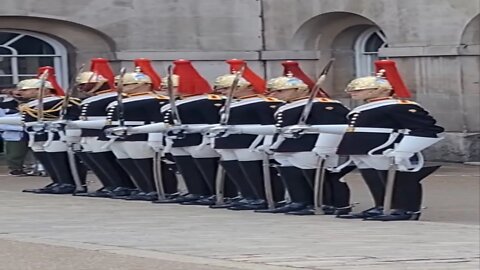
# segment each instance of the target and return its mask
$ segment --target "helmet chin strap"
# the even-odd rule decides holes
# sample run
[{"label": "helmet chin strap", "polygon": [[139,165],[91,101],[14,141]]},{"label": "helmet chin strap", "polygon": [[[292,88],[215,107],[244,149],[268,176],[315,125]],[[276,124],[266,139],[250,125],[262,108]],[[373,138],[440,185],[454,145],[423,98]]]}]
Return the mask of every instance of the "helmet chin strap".
[{"label": "helmet chin strap", "polygon": [[88,91],[87,91],[84,93],[91,94],[93,95],[105,82],[106,81],[98,81],[100,82],[96,82],[93,88]]}]

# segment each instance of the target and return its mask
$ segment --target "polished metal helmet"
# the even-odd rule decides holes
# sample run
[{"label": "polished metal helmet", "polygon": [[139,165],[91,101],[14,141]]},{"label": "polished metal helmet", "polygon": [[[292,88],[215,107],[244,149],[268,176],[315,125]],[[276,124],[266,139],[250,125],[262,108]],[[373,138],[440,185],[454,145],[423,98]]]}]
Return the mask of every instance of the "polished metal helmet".
[{"label": "polished metal helmet", "polygon": [[[224,88],[228,88],[232,86],[234,80],[236,75],[234,74],[225,74],[227,75],[223,75],[216,78],[213,84],[214,89]],[[251,85],[251,83],[242,77],[239,79],[238,86],[240,88],[245,88]]]},{"label": "polished metal helmet", "polygon": [[109,80],[103,76],[102,75],[95,72],[90,71],[86,71],[79,74],[76,78],[76,82],[77,84],[94,83],[101,83],[106,82]]},{"label": "polished metal helmet", "polygon": [[[39,79],[33,78],[35,79],[27,79],[23,80],[18,83],[16,88],[19,90],[32,89],[40,88],[42,83],[43,82]],[[54,88],[51,82],[47,81],[45,81],[44,87],[50,89],[54,89]]]},{"label": "polished metal helmet", "polygon": [[[175,74],[172,74],[172,81],[173,87],[178,87],[179,85],[179,76]],[[168,76],[166,76],[161,79],[161,88],[167,88],[168,78]]]},{"label": "polished metal helmet", "polygon": [[[137,72],[133,72],[125,73],[122,80],[123,85],[136,84],[152,84],[152,81],[150,77],[142,72],[136,71]],[[116,80],[118,81],[118,79],[116,76]]]},{"label": "polished metal helmet", "polygon": [[286,75],[288,76],[283,76],[270,79],[267,83],[267,87],[268,91],[276,91],[288,89],[293,89],[306,90],[308,89],[308,85],[298,78],[294,77],[290,75]]},{"label": "polished metal helmet", "polygon": [[378,89],[391,90],[393,89],[391,85],[387,79],[377,76],[365,76],[367,77],[363,77],[352,80],[347,86],[345,90],[345,92],[350,92],[371,89]]}]

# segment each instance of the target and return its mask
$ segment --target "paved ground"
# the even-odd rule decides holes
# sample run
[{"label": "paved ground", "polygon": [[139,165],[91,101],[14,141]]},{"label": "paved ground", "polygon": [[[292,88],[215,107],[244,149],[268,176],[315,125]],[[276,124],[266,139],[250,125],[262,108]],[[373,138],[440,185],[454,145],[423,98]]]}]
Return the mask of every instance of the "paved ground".
[{"label": "paved ground", "polygon": [[[256,269],[260,270],[279,269],[363,270],[392,269],[480,269],[479,224],[479,166],[446,165],[425,183],[425,203],[428,207],[419,222],[393,222],[389,223],[339,220],[328,216],[298,217],[217,210],[197,206],[155,205],[149,203],[90,198],[82,198],[63,195],[35,195],[18,192],[24,188],[42,186],[48,181],[44,178],[24,178],[0,176],[0,270],[35,269],[98,270],[107,269],[131,270],[142,269],[209,269],[213,270]],[[361,203],[358,210],[369,206],[369,198],[358,174],[351,174],[347,179],[354,193],[353,200]]]}]

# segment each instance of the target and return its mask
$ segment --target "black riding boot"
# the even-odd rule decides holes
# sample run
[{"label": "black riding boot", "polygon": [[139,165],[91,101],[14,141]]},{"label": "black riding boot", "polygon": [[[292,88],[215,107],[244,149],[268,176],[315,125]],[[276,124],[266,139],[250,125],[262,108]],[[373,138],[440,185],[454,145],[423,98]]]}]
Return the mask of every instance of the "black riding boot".
[{"label": "black riding boot", "polygon": [[246,179],[241,168],[238,160],[230,160],[226,161],[220,161],[221,166],[223,167],[226,173],[228,179],[232,181],[235,187],[240,193],[243,198],[251,200],[255,200],[255,193]]},{"label": "black riding boot", "polygon": [[92,153],[82,152],[75,153],[82,161],[97,177],[102,184],[102,188],[92,193],[78,194],[79,195],[83,195],[95,197],[110,197],[110,191],[115,188],[109,180],[109,178],[100,167],[100,163],[96,162],[94,158],[91,154]]},{"label": "black riding boot", "polygon": [[209,189],[211,195],[215,195],[215,186],[217,170],[219,165],[219,158],[194,158],[194,160],[205,182]]},{"label": "black riding boot", "polygon": [[210,191],[206,183],[203,179],[202,175],[196,164],[194,160],[191,156],[173,156],[176,166],[183,178],[186,186],[189,193],[188,195],[180,196],[176,197],[176,198],[158,201],[155,203],[181,203],[185,202],[194,201],[208,197],[210,195]]},{"label": "black riding boot", "polygon": [[[51,189],[50,194],[72,194],[75,192],[76,188],[75,182],[73,177],[68,158],[67,152],[50,152],[46,154],[53,164],[55,164],[54,170],[60,181],[60,185]],[[85,185],[85,177],[82,177],[82,170],[78,161],[77,163],[77,167],[81,181],[83,181],[82,185]]]},{"label": "black riding boot", "polygon": [[[380,215],[366,218],[366,220],[391,221],[402,220],[418,220],[420,216],[421,205],[422,201],[422,187],[420,182],[429,175],[438,169],[441,166],[430,166],[428,167],[424,167],[417,172],[401,172],[397,171],[395,177],[395,182],[391,205],[392,209],[391,213],[388,215]],[[386,180],[387,175],[386,171],[383,174]]]},{"label": "black riding boot", "polygon": [[157,195],[156,192],[154,179],[153,174],[153,158],[146,158],[142,159],[131,159],[134,165],[139,173],[137,178],[139,182],[142,186],[141,193],[133,194],[124,199],[129,200],[136,200],[153,201],[157,199]]},{"label": "black riding boot", "polygon": [[255,210],[264,209],[267,207],[265,193],[263,173],[262,161],[256,160],[254,161],[239,161],[240,167],[243,174],[248,183],[253,191],[253,195],[255,196],[255,200],[251,202],[244,204],[237,205],[229,207],[228,209],[233,210]]},{"label": "black riding boot", "polygon": [[48,193],[50,189],[60,184],[60,181],[54,169],[54,165],[48,157],[46,152],[33,152],[35,158],[41,163],[53,182],[42,188],[32,189],[24,189],[23,192],[40,193]]},{"label": "black riding boot", "polygon": [[359,213],[355,213],[343,215],[342,214],[337,216],[338,218],[351,219],[360,219],[367,218],[380,215],[383,213],[383,205],[385,193],[385,182],[384,175],[387,171],[381,171],[374,169],[359,169],[360,172],[372,196],[374,203],[374,207],[366,210]]},{"label": "black riding boot", "polygon": [[280,174],[281,179],[283,183],[289,194],[290,200],[291,202],[281,207],[271,210],[264,210],[260,212],[277,213],[285,213],[303,210],[313,203],[313,191],[304,175],[302,169],[292,166],[278,166],[277,169]]},{"label": "black riding boot", "polygon": [[109,178],[109,182],[110,182],[112,186],[119,187],[130,188],[135,188],[135,186],[130,178],[128,174],[125,170],[117,161],[117,159],[114,154],[110,151],[106,152],[90,153],[88,154],[96,161],[99,166],[103,171]]},{"label": "black riding boot", "polygon": [[143,183],[143,179],[140,172],[135,164],[132,159],[117,159],[117,161],[128,174],[133,183],[135,187],[135,188],[139,190],[139,192],[143,192],[147,189],[145,183]]}]

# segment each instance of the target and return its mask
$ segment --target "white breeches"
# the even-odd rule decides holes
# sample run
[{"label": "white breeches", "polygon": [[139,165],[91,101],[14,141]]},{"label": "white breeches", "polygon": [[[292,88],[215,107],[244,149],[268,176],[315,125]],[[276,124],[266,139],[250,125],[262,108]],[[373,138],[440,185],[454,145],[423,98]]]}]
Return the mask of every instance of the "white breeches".
[{"label": "white breeches", "polygon": [[210,145],[206,144],[200,144],[202,145],[183,147],[175,147],[170,149],[170,153],[174,156],[191,156],[194,158],[210,158],[219,157],[219,155]]},{"label": "white breeches", "polygon": [[111,150],[118,159],[125,159],[129,158],[133,159],[137,159],[154,158],[154,152],[152,148],[148,144],[146,141],[121,141],[119,142],[113,142],[110,147]]},{"label": "white breeches", "polygon": [[[312,152],[293,152],[289,153],[284,152],[280,153],[274,153],[273,158],[283,166],[292,166],[297,167],[303,169],[315,169],[319,166],[320,158],[316,153]],[[338,155],[331,155],[333,156],[328,156],[325,162],[325,168],[333,168],[338,166]]]},{"label": "white breeches", "polygon": [[390,158],[385,156],[380,156],[358,155],[353,155],[349,157],[359,169],[363,169],[372,168],[378,170],[388,170],[390,165]]},{"label": "white breeches", "polygon": [[81,144],[83,150],[81,151],[86,152],[98,153],[103,152],[108,152],[111,150],[107,148],[106,149],[102,146],[107,142],[103,141],[99,141],[97,137],[83,137],[81,140],[80,144]]},{"label": "white breeches", "polygon": [[252,151],[248,149],[216,149],[216,150],[220,155],[222,160],[225,161],[233,160],[244,161],[249,161],[262,160],[263,155],[261,152],[253,151]]}]

